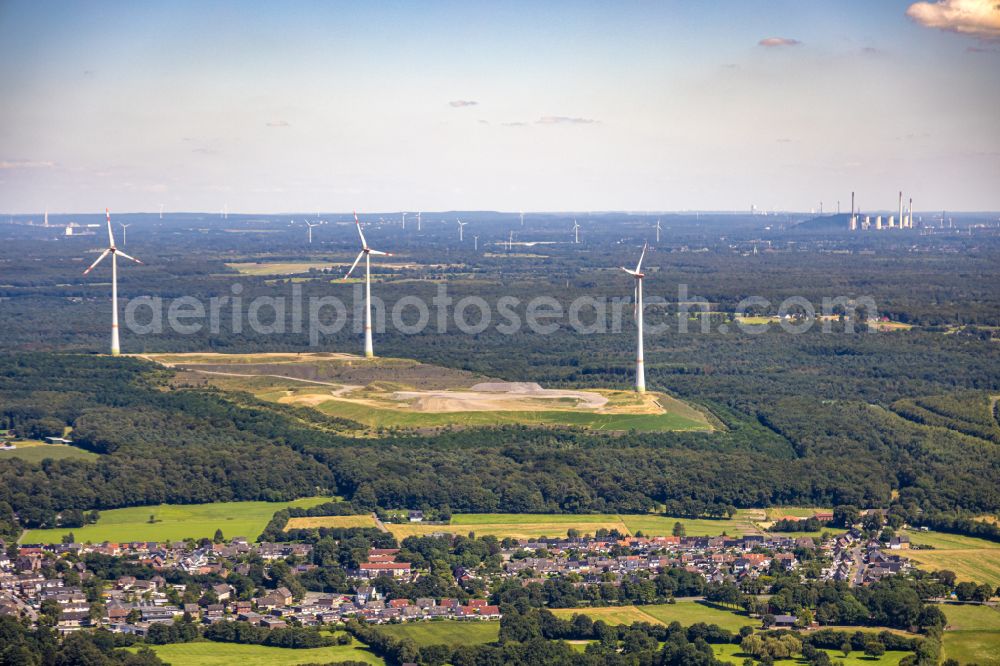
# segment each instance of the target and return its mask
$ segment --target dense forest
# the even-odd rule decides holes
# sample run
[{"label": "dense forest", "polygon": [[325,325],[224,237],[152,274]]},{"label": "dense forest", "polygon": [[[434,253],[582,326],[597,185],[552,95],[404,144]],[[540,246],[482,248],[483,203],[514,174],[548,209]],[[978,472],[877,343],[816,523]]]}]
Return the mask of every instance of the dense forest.
[{"label": "dense forest", "polygon": [[788,504],[879,506],[888,504],[892,490],[899,490],[898,504],[910,511],[988,512],[1000,507],[996,481],[1000,456],[995,444],[949,430],[920,426],[879,407],[851,401],[830,401],[817,405],[805,398],[783,397],[771,414],[752,419],[720,406],[727,430],[713,433],[608,434],[515,427],[356,438],[337,431],[350,425],[314,412],[315,423],[303,417],[313,410],[259,402],[247,395],[170,387],[170,371],[138,359],[42,353],[8,353],[0,357],[0,423],[16,432],[38,436],[72,427],[75,444],[101,454],[97,461],[47,460],[37,465],[14,458],[0,461],[0,514],[9,520],[15,512],[24,527],[60,525],[60,512],[171,502],[186,503],[225,500],[279,500],[322,493],[344,495],[361,511],[382,507],[447,507],[457,512],[642,512],[662,502],[689,515],[699,515],[719,506],[743,507]]}]

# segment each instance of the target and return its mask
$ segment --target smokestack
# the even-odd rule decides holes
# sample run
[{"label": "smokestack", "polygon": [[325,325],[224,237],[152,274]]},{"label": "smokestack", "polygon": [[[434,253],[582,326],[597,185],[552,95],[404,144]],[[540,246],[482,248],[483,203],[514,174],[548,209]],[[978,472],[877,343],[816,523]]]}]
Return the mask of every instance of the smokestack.
[{"label": "smokestack", "polygon": [[908,218],[907,220],[909,228],[913,228],[914,224],[913,212],[912,205],[912,197],[909,198],[908,213]]},{"label": "smokestack", "polygon": [[902,191],[899,192],[898,207],[898,216],[899,224],[900,228],[903,228],[902,205]]}]

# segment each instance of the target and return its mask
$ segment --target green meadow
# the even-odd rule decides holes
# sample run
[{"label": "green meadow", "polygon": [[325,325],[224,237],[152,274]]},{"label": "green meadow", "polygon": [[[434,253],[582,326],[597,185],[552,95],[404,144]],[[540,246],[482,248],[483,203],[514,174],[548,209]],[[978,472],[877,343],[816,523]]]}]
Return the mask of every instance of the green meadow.
[{"label": "green meadow", "polygon": [[263,646],[203,641],[195,642],[150,646],[162,660],[174,666],[292,666],[300,664],[327,664],[335,662],[356,661],[374,665],[383,665],[385,662],[357,641],[352,645],[305,649],[278,648]]},{"label": "green meadow", "polygon": [[944,658],[957,659],[960,663],[975,663],[981,666],[1000,666],[1000,609],[988,606],[965,604],[946,604],[941,607],[948,620],[943,639]]},{"label": "green meadow", "polygon": [[16,449],[12,451],[0,451],[0,460],[11,458],[18,458],[28,462],[37,463],[47,459],[62,460],[67,459],[90,460],[96,460],[99,455],[75,446],[60,444],[51,444],[37,440],[23,440],[13,442]]},{"label": "green meadow", "polygon": [[553,613],[560,617],[568,619],[575,614],[584,614],[595,620],[599,619],[609,624],[631,624],[635,622],[644,622],[667,625],[676,620],[686,627],[699,622],[717,625],[725,629],[735,632],[744,626],[759,626],[760,622],[749,617],[715,607],[698,601],[681,600],[674,604],[667,604],[564,609],[553,609]]},{"label": "green meadow", "polygon": [[320,411],[329,415],[348,419],[372,427],[413,429],[417,428],[462,427],[487,427],[516,424],[534,426],[559,426],[611,431],[663,431],[708,430],[712,428],[704,421],[697,421],[674,413],[654,414],[600,414],[596,413],[552,410],[546,411],[477,411],[438,413],[391,409],[382,409],[345,400],[328,400],[315,407]]},{"label": "green meadow", "polygon": [[476,645],[497,642],[499,633],[499,621],[464,621],[446,620],[444,621],[423,621],[384,625],[379,629],[397,638],[408,638],[414,641],[418,647],[443,644],[452,646],[463,645]]},{"label": "green meadow", "polygon": [[[330,498],[314,497],[285,502],[248,501],[244,502],[220,502],[207,504],[142,506],[102,511],[97,523],[78,528],[30,530],[22,538],[22,543],[59,543],[64,535],[72,532],[77,542],[175,541],[190,538],[212,538],[217,529],[221,529],[226,538],[242,536],[252,540],[259,536],[276,511],[289,506],[307,508],[330,500]],[[150,522],[151,515],[155,522]]]}]

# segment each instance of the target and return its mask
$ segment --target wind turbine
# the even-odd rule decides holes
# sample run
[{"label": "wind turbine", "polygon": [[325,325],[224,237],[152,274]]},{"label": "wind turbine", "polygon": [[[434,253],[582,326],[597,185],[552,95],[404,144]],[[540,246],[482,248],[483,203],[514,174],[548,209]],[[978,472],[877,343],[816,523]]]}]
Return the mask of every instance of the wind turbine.
[{"label": "wind turbine", "polygon": [[407,213],[403,211],[402,216],[402,230],[405,231],[406,226],[406,217]]},{"label": "wind turbine", "polygon": [[421,230],[421,213],[419,210],[417,213],[417,226],[418,224],[417,231],[420,232]]},{"label": "wind turbine", "polygon": [[458,227],[459,231],[460,242],[464,241],[464,236],[463,234],[464,226],[469,223],[464,223],[460,220],[457,220]]},{"label": "wind turbine", "polygon": [[478,240],[479,236],[478,235],[474,235],[474,250],[477,251],[478,251]]},{"label": "wind turbine", "polygon": [[574,219],[573,232],[574,232],[575,240],[574,242],[577,244],[579,243],[579,231],[580,225],[578,224],[576,219]]},{"label": "wind turbine", "polygon": [[160,203],[159,219],[163,219],[163,216],[164,204]]},{"label": "wind turbine", "polygon": [[520,213],[520,226],[523,227],[524,225],[524,214],[522,210]]},{"label": "wind turbine", "polygon": [[117,256],[120,255],[129,260],[142,264],[139,260],[126,254],[116,248],[113,236],[109,211],[106,209],[107,228],[109,237],[109,246],[82,275],[86,275],[98,265],[106,256],[111,255],[112,267],[112,301],[113,305],[112,324],[111,356],[120,356],[119,331],[117,301]]},{"label": "wind turbine", "polygon": [[369,248],[362,231],[359,219],[355,210],[354,215],[362,246],[361,251],[343,279],[347,280],[363,256],[366,262],[365,271],[365,293],[366,297],[365,308],[365,324],[364,328],[365,340],[365,356],[369,358],[374,357],[371,326],[371,300],[370,277],[370,255],[387,256],[392,256],[392,254]]},{"label": "wind turbine", "polygon": [[656,242],[659,243],[660,241],[660,233],[661,229],[660,220],[658,219],[655,227],[656,233]]},{"label": "wind turbine", "polygon": [[643,352],[643,313],[642,290],[642,281],[645,276],[641,271],[641,265],[647,248],[644,244],[641,256],[634,271],[622,266],[622,270],[633,277],[635,281],[634,294],[635,301],[634,308],[634,314],[637,326],[637,342],[635,387],[637,392],[645,393],[645,386]]},{"label": "wind turbine", "polygon": [[510,252],[512,248],[512,244],[514,232],[510,230],[509,235],[509,237],[507,247],[508,252]]},{"label": "wind turbine", "polygon": [[304,220],[305,223],[308,229],[308,243],[311,244],[312,242],[312,228],[319,226],[323,223],[321,222],[315,223],[311,223],[307,220]]},{"label": "wind turbine", "polygon": [[118,223],[122,230],[123,242],[123,246],[127,246],[127,227],[133,223],[126,224],[122,223]]}]

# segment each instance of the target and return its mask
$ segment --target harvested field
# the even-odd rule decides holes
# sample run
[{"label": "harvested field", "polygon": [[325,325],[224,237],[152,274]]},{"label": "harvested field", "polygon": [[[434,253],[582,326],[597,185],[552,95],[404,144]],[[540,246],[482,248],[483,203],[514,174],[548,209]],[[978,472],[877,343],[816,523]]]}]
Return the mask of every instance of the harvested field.
[{"label": "harvested field", "polygon": [[286,525],[285,531],[296,529],[325,528],[372,528],[376,527],[375,521],[370,514],[362,515],[334,516],[291,517]]}]

